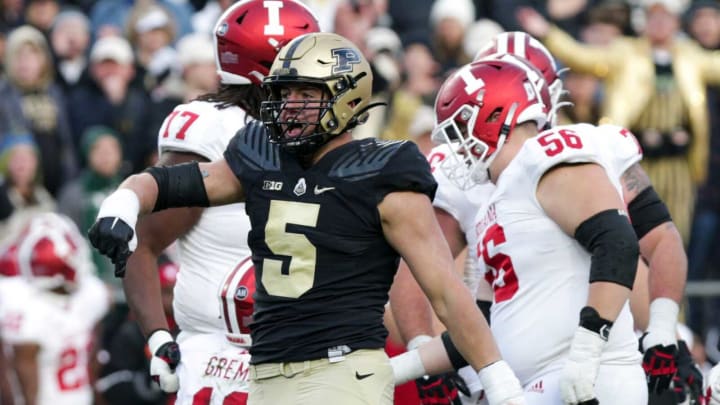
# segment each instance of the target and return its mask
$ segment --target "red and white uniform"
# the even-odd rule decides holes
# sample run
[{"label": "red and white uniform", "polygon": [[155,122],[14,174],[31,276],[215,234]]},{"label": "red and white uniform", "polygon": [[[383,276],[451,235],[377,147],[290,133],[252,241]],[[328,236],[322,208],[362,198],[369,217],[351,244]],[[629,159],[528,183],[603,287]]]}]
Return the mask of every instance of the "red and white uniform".
[{"label": "red and white uniform", "polygon": [[[246,241],[250,226],[243,203],[206,208],[199,221],[192,230],[178,240],[178,249],[180,270],[174,292],[174,316],[181,330],[185,332],[216,333],[223,330],[223,324],[216,303],[216,291],[225,273],[237,264],[238,259],[250,255]],[[195,153],[211,161],[221,159],[229,141],[245,123],[246,113],[238,107],[231,107],[219,110],[214,103],[195,101],[176,107],[161,126],[158,138],[159,154],[170,151]]]},{"label": "red and white uniform", "polygon": [[[226,345],[224,320],[217,304],[217,291],[228,271],[236,267],[238,259],[251,255],[246,242],[250,224],[243,202],[224,206],[206,208],[199,221],[192,230],[178,240],[178,260],[180,269],[174,291],[174,316],[181,331],[177,339],[183,357],[177,371],[180,381],[177,404],[193,404],[193,398],[204,385],[201,370],[206,370],[206,359],[220,352]],[[159,152],[190,152],[204,157],[211,161],[221,159],[229,141],[245,124],[246,114],[240,107],[217,109],[214,103],[193,101],[176,107],[161,126],[158,141]]]},{"label": "red and white uniform", "polygon": [[[453,217],[458,223],[466,238],[467,246],[475,249],[477,236],[474,227],[474,221],[478,212],[488,200],[495,187],[491,182],[477,185],[467,190],[463,190],[456,186],[447,176],[444,170],[440,169],[440,163],[444,161],[451,153],[449,144],[442,144],[432,149],[428,156],[433,176],[438,184],[437,190],[433,202],[433,206],[443,210]],[[481,282],[482,275],[477,268],[475,255],[469,253],[465,267],[464,281],[470,290],[475,293],[476,299],[490,300],[490,292],[485,282]]]},{"label": "red and white uniform", "polygon": [[88,375],[88,366],[94,328],[99,320],[104,316],[109,306],[109,293],[101,281],[94,276],[84,275],[78,284],[77,290],[70,295],[55,294],[29,285],[21,277],[0,281],[0,317],[2,324],[1,329],[4,342],[10,345],[37,344],[40,348],[37,359],[39,375],[38,384],[38,405],[80,405],[93,403],[93,394]]},{"label": "red and white uniform", "polygon": [[[476,218],[478,242],[476,251],[480,265],[485,267],[485,277],[493,286],[494,294],[491,312],[491,327],[504,359],[508,362],[528,392],[540,395],[540,400],[528,402],[543,404],[560,399],[557,379],[578,323],[580,309],[586,305],[591,255],[573,237],[564,233],[556,223],[545,214],[536,196],[538,182],[547,171],[558,164],[592,162],[603,167],[620,196],[622,192],[620,177],[627,168],[641,159],[638,146],[632,134],[617,127],[581,124],[552,128],[527,141],[499,178],[486,208]],[[600,403],[636,403],[633,399],[617,401],[611,396],[627,392],[624,388],[613,393],[606,379],[623,378],[622,384],[633,384],[639,380],[638,390],[642,391],[644,380],[629,307],[626,303],[614,325],[601,358],[601,368],[596,388]],[[607,367],[621,366],[610,371]]]},{"label": "red and white uniform", "polygon": [[[247,399],[250,355],[248,349],[251,343],[249,332],[249,325],[252,321],[254,303],[252,295],[255,291],[255,274],[252,259],[248,256],[223,276],[214,300],[223,316],[225,326],[221,333],[211,334],[196,334],[181,345],[183,360],[200,367],[195,369],[186,368],[181,375],[181,392],[177,399],[183,403],[221,405],[244,405]],[[186,375],[190,370],[194,370],[193,376]]]}]

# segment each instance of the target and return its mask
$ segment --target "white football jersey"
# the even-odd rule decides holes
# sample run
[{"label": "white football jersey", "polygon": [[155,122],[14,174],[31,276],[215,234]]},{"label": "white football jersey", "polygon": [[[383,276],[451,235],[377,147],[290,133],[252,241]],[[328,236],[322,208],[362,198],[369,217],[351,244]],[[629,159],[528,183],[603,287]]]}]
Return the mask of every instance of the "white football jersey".
[{"label": "white football jersey", "polygon": [[85,275],[79,283],[77,291],[70,295],[55,294],[29,286],[23,286],[24,281],[20,277],[0,282],[0,294],[3,298],[0,308],[1,330],[4,341],[9,345],[28,344],[36,344],[40,346],[37,362],[39,368],[38,393],[38,405],[89,405],[93,403],[93,394],[88,375],[89,356],[93,341],[92,336],[95,326],[105,314],[109,306],[109,292],[102,282],[94,276]]},{"label": "white football jersey", "polygon": [[[225,330],[217,304],[217,290],[225,274],[237,264],[238,259],[250,255],[247,240],[250,224],[243,202],[224,206],[206,208],[199,221],[192,230],[178,240],[178,253],[180,269],[174,291],[174,316],[181,330],[211,333]],[[193,101],[176,107],[161,126],[158,138],[159,153],[170,151],[195,153],[212,161],[221,159],[229,141],[245,124],[246,113],[237,106],[218,110],[215,103]]]},{"label": "white football jersey", "polygon": [[462,190],[453,183],[439,166],[452,152],[449,144],[442,144],[432,149],[428,156],[428,161],[431,167],[432,173],[438,185],[435,197],[433,201],[433,206],[443,210],[453,217],[458,223],[465,236],[469,251],[465,268],[464,280],[469,289],[475,294],[476,298],[489,300],[489,291],[486,283],[482,279],[482,274],[477,267],[475,253],[471,251],[476,248],[476,232],[474,228],[475,218],[483,205],[487,202],[495,187],[491,182],[481,184],[466,190]]},{"label": "white football jersey", "polygon": [[[543,174],[554,166],[564,163],[594,162],[603,167],[620,196],[622,192],[620,177],[629,166],[641,159],[638,146],[633,136],[614,127],[597,127],[585,124],[554,128],[526,141],[518,154],[504,170],[486,207],[477,217],[478,246],[477,251],[480,265],[485,267],[485,277],[493,284],[494,296],[491,312],[491,328],[504,357],[524,385],[549,367],[561,367],[578,324],[580,309],[586,305],[589,284],[590,254],[573,237],[568,235],[545,214],[536,197],[537,185]],[[640,359],[629,306],[626,304],[616,321],[601,359],[602,364],[639,364]]]},{"label": "white football jersey", "polygon": [[176,401],[177,404],[206,404],[213,405],[236,404],[246,404],[249,388],[249,369],[250,355],[247,349],[230,343],[223,334],[195,334],[183,332],[178,337],[178,342],[182,356],[182,361],[176,371],[181,382]]}]

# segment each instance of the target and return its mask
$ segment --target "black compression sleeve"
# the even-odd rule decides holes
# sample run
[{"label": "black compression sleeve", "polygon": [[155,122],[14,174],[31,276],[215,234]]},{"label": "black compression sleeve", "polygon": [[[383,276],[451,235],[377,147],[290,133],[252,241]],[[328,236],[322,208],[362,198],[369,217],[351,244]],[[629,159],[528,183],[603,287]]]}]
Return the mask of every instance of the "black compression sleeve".
[{"label": "black compression sleeve", "polygon": [[150,167],[144,171],[148,173],[156,180],[158,187],[158,196],[154,207],[153,212],[176,207],[209,207],[209,202],[201,173],[197,162],[190,162],[171,166],[163,167]]},{"label": "black compression sleeve", "polygon": [[579,225],[575,233],[575,239],[591,253],[590,282],[604,281],[616,283],[632,289],[635,277],[639,255],[639,248],[637,239],[626,215],[622,214],[616,209],[610,209],[599,213],[589,218]]},{"label": "black compression sleeve", "polygon": [[459,370],[459,369],[468,365],[468,363],[460,353],[452,341],[450,336],[448,332],[444,331],[441,335],[441,339],[449,358],[452,365],[455,370]]},{"label": "black compression sleeve", "polygon": [[672,221],[668,208],[660,198],[652,186],[645,189],[634,198],[628,205],[628,210],[632,223],[634,229],[638,239],[640,239],[657,226],[666,222]]}]

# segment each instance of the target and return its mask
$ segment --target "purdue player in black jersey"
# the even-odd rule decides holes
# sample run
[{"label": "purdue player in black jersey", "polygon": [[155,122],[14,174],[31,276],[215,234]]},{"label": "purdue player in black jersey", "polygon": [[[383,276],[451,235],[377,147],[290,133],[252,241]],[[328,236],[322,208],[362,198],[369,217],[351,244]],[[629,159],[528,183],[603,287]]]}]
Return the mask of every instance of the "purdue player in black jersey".
[{"label": "purdue player in black jersey", "polygon": [[369,63],[353,44],[337,34],[316,33],[300,36],[283,47],[264,82],[271,96],[262,106],[263,123],[250,123],[233,138],[221,161],[152,168],[145,173],[129,177],[103,204],[89,237],[95,247],[116,262],[124,261],[136,245],[134,225],[138,215],[171,207],[221,205],[243,200],[253,228],[247,237],[256,271],[257,287],[252,335],[249,404],[392,404],[393,371],[383,349],[386,333],[383,323],[383,311],[400,256],[404,258],[461,351],[478,372],[492,405],[525,404],[518,380],[500,357],[487,325],[462,281],[452,272],[453,260],[430,206],[436,186],[424,157],[411,142],[383,142],[373,139],[353,140],[350,130],[367,120],[372,79]]}]

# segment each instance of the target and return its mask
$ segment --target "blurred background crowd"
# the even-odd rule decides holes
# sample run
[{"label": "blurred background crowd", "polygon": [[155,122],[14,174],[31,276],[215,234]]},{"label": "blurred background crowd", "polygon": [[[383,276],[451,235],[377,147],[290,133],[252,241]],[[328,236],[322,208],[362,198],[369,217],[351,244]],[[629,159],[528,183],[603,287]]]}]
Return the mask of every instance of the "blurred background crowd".
[{"label": "blurred background crowd", "polygon": [[[503,31],[524,30],[539,37],[567,70],[563,77],[570,106],[561,111],[560,122],[615,123],[629,128],[637,137],[645,156],[643,163],[659,193],[667,203],[685,241],[689,260],[689,289],[683,319],[693,337],[697,362],[709,364],[720,360],[716,345],[720,331],[720,288],[720,251],[717,247],[720,224],[720,84],[720,65],[708,73],[696,60],[720,49],[720,0],[306,0],[306,4],[317,14],[322,29],[339,33],[356,43],[371,61],[374,74],[374,97],[388,105],[375,111],[367,125],[355,129],[355,136],[413,140],[427,153],[432,147],[429,135],[434,125],[432,103],[442,81],[456,68],[472,60],[488,39]],[[14,240],[31,218],[50,211],[72,218],[83,236],[94,220],[101,202],[125,177],[155,163],[158,129],[173,107],[217,88],[212,33],[215,21],[233,0],[0,0],[0,249]],[[98,368],[106,368],[117,336],[142,343],[142,333],[131,323],[119,281],[107,259],[92,253],[97,276],[108,286],[112,303],[98,328],[99,353],[93,356]],[[110,391],[113,381],[96,383],[100,393]],[[159,399],[148,387],[147,404]],[[0,393],[8,393],[0,380]],[[0,397],[1,405],[13,399]]]}]

